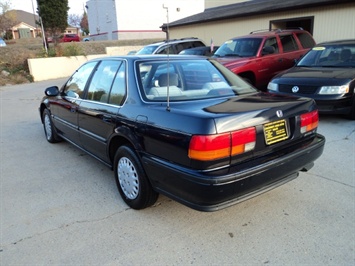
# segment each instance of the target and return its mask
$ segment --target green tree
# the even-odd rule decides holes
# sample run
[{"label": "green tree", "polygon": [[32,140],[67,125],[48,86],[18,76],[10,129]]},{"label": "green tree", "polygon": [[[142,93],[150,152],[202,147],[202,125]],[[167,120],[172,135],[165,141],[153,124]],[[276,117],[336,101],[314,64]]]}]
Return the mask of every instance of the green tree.
[{"label": "green tree", "polygon": [[68,11],[69,9],[68,4],[68,0],[37,0],[38,12],[39,15],[42,20],[43,25],[45,32],[54,35],[59,35],[64,32],[68,25]]},{"label": "green tree", "polygon": [[85,10],[82,18],[80,24],[81,29],[84,34],[85,35],[89,35],[89,30],[88,19],[86,11]]}]

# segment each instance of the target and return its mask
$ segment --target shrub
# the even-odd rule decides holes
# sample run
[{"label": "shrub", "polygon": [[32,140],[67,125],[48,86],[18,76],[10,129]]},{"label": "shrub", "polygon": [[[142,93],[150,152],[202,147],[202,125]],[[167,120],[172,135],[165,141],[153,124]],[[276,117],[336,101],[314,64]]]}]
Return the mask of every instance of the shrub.
[{"label": "shrub", "polygon": [[33,77],[29,73],[29,69],[27,59],[32,57],[32,58],[36,57],[34,53],[26,49],[20,47],[14,51],[13,47],[9,46],[5,47],[1,47],[0,71],[1,73],[3,70],[11,75],[7,76],[1,75],[0,80],[0,85],[11,84],[18,84],[28,82],[33,82]]},{"label": "shrub", "polygon": [[57,46],[57,56],[65,56],[69,57],[72,56],[76,56],[85,55],[81,46],[74,43],[69,43],[71,44],[66,45],[63,47],[60,45]]},{"label": "shrub", "polygon": [[[30,74],[27,59],[32,58],[54,57],[61,56],[73,56],[99,54],[106,54],[106,47],[133,45],[145,45],[159,40],[156,39],[134,40],[95,41],[72,43],[61,43],[56,46],[50,43],[46,53],[41,37],[33,39],[18,39],[14,40],[5,47],[0,47],[0,86],[8,84],[18,84],[28,82],[33,82],[33,78]],[[3,69],[5,73],[10,73],[3,75],[2,73]]]}]

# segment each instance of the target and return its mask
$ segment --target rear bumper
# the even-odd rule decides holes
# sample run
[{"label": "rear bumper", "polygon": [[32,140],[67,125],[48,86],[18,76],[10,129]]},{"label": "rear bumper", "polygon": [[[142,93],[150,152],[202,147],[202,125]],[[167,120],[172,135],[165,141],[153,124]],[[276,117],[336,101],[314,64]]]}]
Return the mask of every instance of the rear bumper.
[{"label": "rear bumper", "polygon": [[313,162],[322,154],[325,143],[325,138],[321,135],[317,134],[314,139],[301,146],[294,147],[280,152],[276,157],[274,153],[272,158],[265,157],[226,169],[203,172],[184,168],[156,158],[147,157],[143,157],[143,164],[146,172],[155,190],[185,205],[197,210],[204,211],[215,211],[232,205],[272,189],[289,181],[298,176],[298,172],[308,170],[313,166]]}]

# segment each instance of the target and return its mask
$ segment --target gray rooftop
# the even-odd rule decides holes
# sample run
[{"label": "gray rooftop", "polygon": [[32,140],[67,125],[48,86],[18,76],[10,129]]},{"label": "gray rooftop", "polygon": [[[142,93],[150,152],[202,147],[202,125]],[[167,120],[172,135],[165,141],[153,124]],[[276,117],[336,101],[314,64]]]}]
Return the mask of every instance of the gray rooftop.
[{"label": "gray rooftop", "polygon": [[14,18],[15,22],[14,26],[22,22],[23,22],[37,29],[38,25],[36,25],[35,20],[38,21],[39,19],[38,15],[34,15],[33,13],[25,12],[27,11],[17,10],[11,10],[7,12]]},{"label": "gray rooftop", "polygon": [[[328,5],[332,5],[346,3],[354,3],[354,0],[284,0],[253,0],[251,1],[243,2],[239,3],[216,7],[206,9],[204,12],[193,15],[173,22],[169,23],[169,27],[175,27],[185,25],[197,24],[202,23],[215,21],[227,19],[245,17],[255,15],[265,14],[273,12],[288,11],[298,9],[308,8],[313,7],[323,7]],[[165,23],[162,27],[166,27]]]}]

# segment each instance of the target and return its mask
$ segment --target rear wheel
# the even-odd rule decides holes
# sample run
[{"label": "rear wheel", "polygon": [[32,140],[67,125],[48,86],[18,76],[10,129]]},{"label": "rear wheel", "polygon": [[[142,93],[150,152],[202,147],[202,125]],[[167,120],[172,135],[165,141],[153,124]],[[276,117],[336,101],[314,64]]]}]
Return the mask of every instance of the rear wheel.
[{"label": "rear wheel", "polygon": [[47,109],[46,108],[43,112],[42,117],[43,115],[43,122],[44,130],[46,137],[47,141],[51,143],[55,143],[61,141],[61,139],[57,134],[51,118],[50,111]]},{"label": "rear wheel", "polygon": [[114,168],[115,176],[117,187],[122,198],[128,206],[134,209],[143,209],[152,205],[155,203],[158,197],[158,193],[154,191],[149,181],[137,156],[132,149],[128,146],[121,146],[117,151],[114,160]]}]

